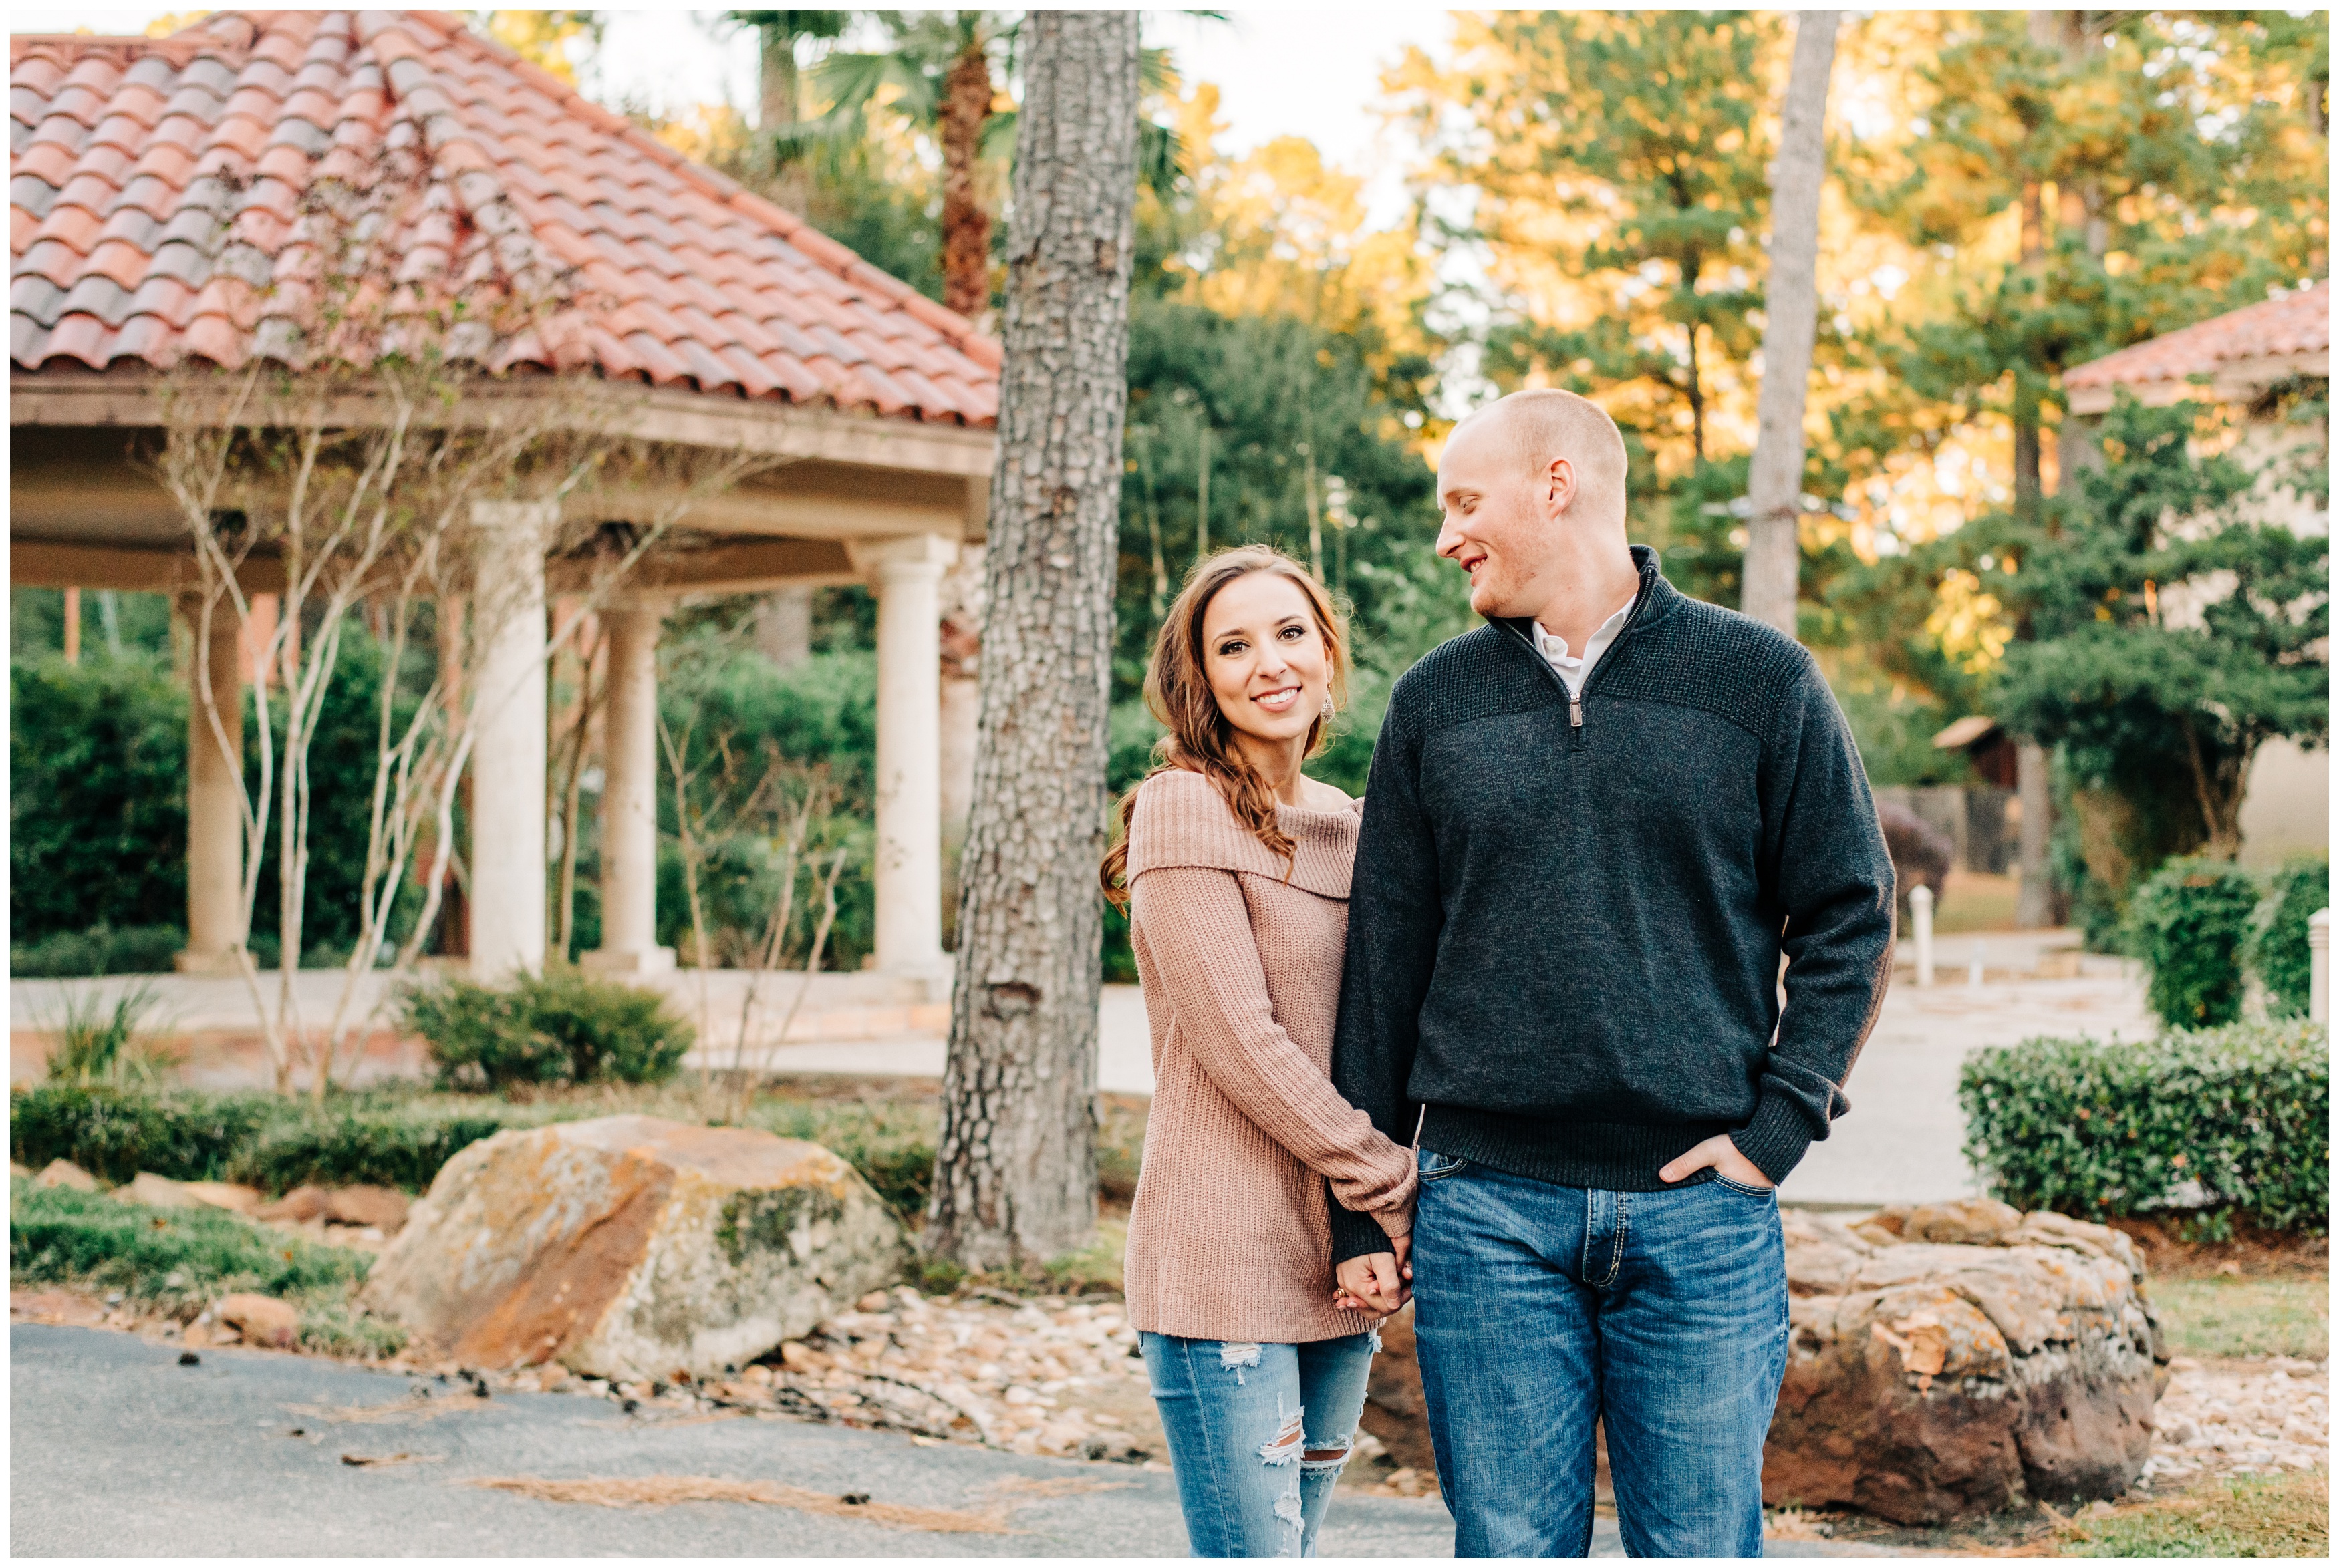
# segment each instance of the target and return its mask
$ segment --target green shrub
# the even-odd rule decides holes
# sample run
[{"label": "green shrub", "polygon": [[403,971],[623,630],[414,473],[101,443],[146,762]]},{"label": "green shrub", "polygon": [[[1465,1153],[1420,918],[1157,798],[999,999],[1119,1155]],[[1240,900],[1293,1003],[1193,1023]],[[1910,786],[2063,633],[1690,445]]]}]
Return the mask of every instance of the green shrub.
[{"label": "green shrub", "polygon": [[345,1110],[286,1119],[269,1125],[252,1143],[233,1152],[229,1166],[238,1178],[273,1193],[308,1183],[329,1187],[360,1184],[384,1186],[416,1192],[425,1191],[439,1169],[461,1149],[511,1127],[535,1125],[548,1119],[498,1106],[501,1115],[428,1110]]},{"label": "green shrub", "polygon": [[14,1160],[35,1169],[62,1158],[110,1182],[126,1182],[143,1169],[179,1179],[229,1179],[237,1152],[256,1145],[263,1126],[288,1114],[289,1102],[263,1095],[142,1094],[116,1088],[44,1085],[15,1092],[11,1098],[11,1149]]},{"label": "green shrub", "polygon": [[102,922],[84,931],[55,932],[26,945],[11,947],[10,970],[16,978],[64,978],[123,974],[160,974],[172,972],[176,954],[186,947],[185,931],[177,925],[152,925],[115,928]]},{"label": "green shrub", "polygon": [[2092,1219],[2176,1208],[2241,1218],[2270,1229],[2321,1232],[2328,1228],[2329,1084],[2328,1031],[2317,1023],[2254,1021],[2214,1030],[2174,1031],[2150,1042],[2045,1038],[1973,1052],[1960,1069],[1959,1099],[1967,1121],[1966,1158],[2000,1199],[2025,1209],[2048,1208]]},{"label": "green shrub", "polygon": [[778,1136],[818,1143],[851,1163],[898,1215],[906,1220],[923,1213],[931,1189],[938,1114],[933,1106],[907,1106],[880,1102],[765,1100],[750,1107],[748,1124]]},{"label": "green shrub", "polygon": [[2148,971],[2147,1004],[2166,1023],[2177,1028],[2207,1028],[2230,1023],[2239,1018],[2245,993],[2245,962],[2259,900],[2258,885],[2249,873],[2230,862],[2182,858],[2167,862],[2133,895],[2127,914],[2132,950]]},{"label": "green shrub", "polygon": [[370,1258],[362,1252],[318,1245],[260,1227],[222,1211],[205,1208],[158,1209],[63,1188],[37,1189],[19,1179],[12,1184],[10,1250],[12,1282],[74,1284],[100,1289],[119,1289],[144,1303],[168,1307],[206,1302],[227,1291],[253,1291],[271,1296],[340,1293],[364,1278]]},{"label": "green shrub", "polygon": [[2307,1008],[2310,974],[2309,921],[2314,913],[2330,905],[2330,864],[2327,855],[2293,858],[2274,874],[2267,922],[2259,937],[2255,957],[2256,966],[2277,1015],[2303,1015]]},{"label": "green shrub", "polygon": [[507,990],[454,977],[408,991],[400,1001],[401,1024],[429,1041],[442,1086],[465,1090],[498,1090],[516,1085],[604,1082],[646,1083],[665,1081],[677,1070],[696,1035],[690,1024],[670,1011],[661,994],[557,969],[542,976],[527,976]]}]

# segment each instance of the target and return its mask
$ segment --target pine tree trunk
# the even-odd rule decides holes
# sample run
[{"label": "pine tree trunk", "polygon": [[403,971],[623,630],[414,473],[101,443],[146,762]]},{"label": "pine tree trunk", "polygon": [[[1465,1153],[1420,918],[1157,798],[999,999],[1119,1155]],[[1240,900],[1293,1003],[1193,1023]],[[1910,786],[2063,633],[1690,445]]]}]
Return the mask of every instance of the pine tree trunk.
[{"label": "pine tree trunk", "polygon": [[1798,532],[1805,449],[1804,418],[1816,331],[1819,207],[1826,171],[1823,129],[1840,13],[1813,10],[1799,16],[1772,186],[1769,278],[1766,284],[1763,374],[1758,407],[1758,437],[1750,469],[1748,540],[1742,573],[1742,609],[1791,636],[1796,636],[1800,571]]},{"label": "pine tree trunk", "polygon": [[1033,1264],[1087,1244],[1095,1218],[1094,1087],[1102,924],[1096,867],[1105,844],[1108,704],[1123,429],[1139,76],[1137,14],[1035,11],[1029,15],[1031,51],[1014,178],[999,429],[986,562],[980,738],[957,922],[957,977],[927,1244],[933,1252],[976,1270]]},{"label": "pine tree trunk", "polygon": [[991,216],[979,200],[975,185],[982,128],[992,111],[993,86],[988,56],[980,40],[971,44],[953,64],[945,82],[941,130],[944,163],[942,265],[945,306],[973,321],[989,308],[991,293],[989,271]]},{"label": "pine tree trunk", "polygon": [[795,123],[799,116],[798,91],[799,74],[794,51],[797,34],[783,22],[759,27],[759,130],[765,140],[765,154],[771,165],[771,195],[779,205],[800,215],[805,211],[810,192],[809,173],[800,159],[782,160],[773,139],[782,127]]}]

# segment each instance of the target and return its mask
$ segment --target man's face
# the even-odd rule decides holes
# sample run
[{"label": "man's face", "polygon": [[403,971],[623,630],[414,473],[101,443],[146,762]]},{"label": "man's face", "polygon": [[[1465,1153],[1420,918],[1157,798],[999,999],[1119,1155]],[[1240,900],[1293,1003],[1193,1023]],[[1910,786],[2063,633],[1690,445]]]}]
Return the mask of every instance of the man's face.
[{"label": "man's face", "polygon": [[[1437,553],[1459,565],[1470,577],[1471,607],[1481,616],[1508,617],[1536,613],[1547,597],[1537,586],[1554,560],[1558,534],[1551,478],[1532,473],[1497,419],[1484,419],[1461,427],[1446,446],[1437,480],[1442,521]],[[1572,482],[1572,465],[1560,464]]]}]

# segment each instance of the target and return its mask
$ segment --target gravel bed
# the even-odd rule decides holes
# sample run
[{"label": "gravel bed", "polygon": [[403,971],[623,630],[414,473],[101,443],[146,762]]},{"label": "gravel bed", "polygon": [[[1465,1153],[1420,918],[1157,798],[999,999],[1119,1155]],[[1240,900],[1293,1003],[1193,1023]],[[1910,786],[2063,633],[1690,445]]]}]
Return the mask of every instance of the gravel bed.
[{"label": "gravel bed", "polygon": [[2328,1364],[2281,1357],[2227,1366],[2206,1366],[2186,1356],[2173,1359],[2170,1382],[2155,1410],[2155,1441],[2144,1472],[2147,1484],[2183,1484],[2206,1476],[2263,1474],[2313,1469],[2327,1463],[2329,1444]]}]

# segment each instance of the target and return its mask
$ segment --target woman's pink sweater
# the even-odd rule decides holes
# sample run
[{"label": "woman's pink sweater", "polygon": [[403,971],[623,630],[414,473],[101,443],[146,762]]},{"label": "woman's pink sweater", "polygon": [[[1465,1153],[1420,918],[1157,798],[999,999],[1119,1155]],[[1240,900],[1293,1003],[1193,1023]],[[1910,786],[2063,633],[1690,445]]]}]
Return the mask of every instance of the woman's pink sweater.
[{"label": "woman's pink sweater", "polygon": [[1343,968],[1347,899],[1361,804],[1326,812],[1281,806],[1278,820],[1298,848],[1288,865],[1238,822],[1214,786],[1199,774],[1170,770],[1143,784],[1130,826],[1128,868],[1133,945],[1148,1014],[1156,1080],[1125,1263],[1126,1297],[1134,1327],[1179,1336],[1240,1342],[1301,1343],[1363,1332],[1377,1319],[1336,1308],[1325,1184],[1328,1178],[1346,1206],[1371,1213],[1391,1237],[1409,1232],[1415,1162],[1335,1091],[1327,1079]]}]

